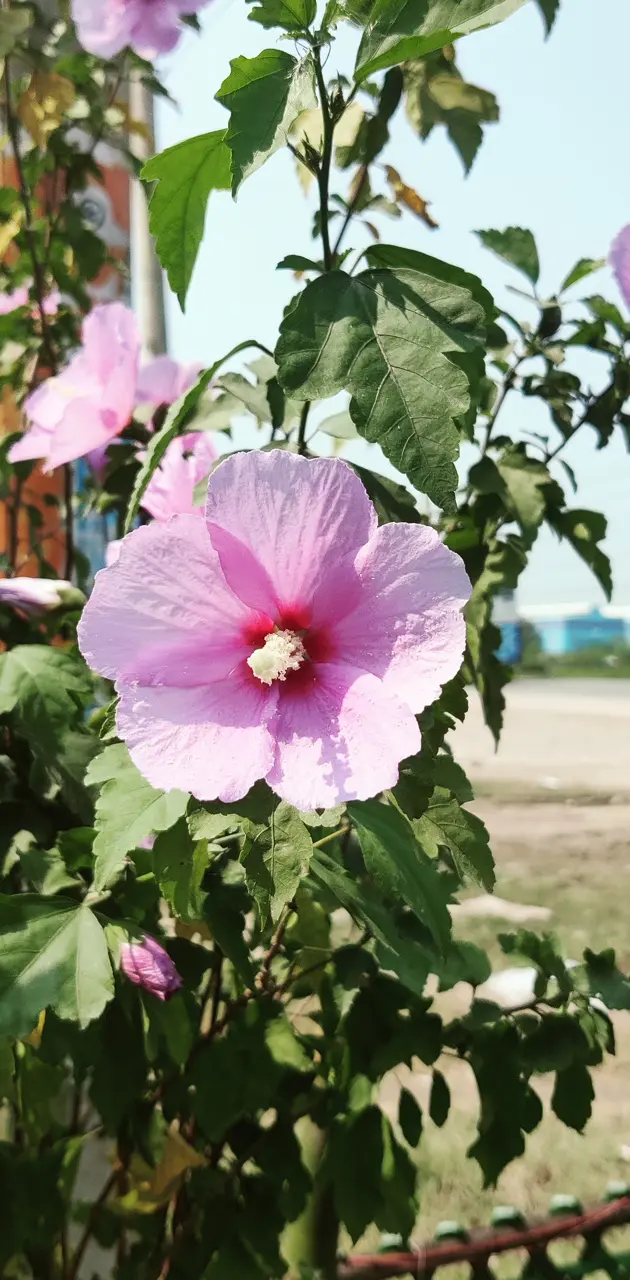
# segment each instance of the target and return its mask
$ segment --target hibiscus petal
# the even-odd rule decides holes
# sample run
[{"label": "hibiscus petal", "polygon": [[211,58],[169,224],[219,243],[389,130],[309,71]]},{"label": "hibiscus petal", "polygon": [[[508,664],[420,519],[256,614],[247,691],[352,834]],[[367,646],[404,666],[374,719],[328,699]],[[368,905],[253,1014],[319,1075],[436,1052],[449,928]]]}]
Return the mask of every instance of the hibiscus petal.
[{"label": "hibiscus petal", "polygon": [[35,423],[12,445],[7,454],[9,463],[13,463],[47,457],[49,451],[52,435],[51,431]]},{"label": "hibiscus petal", "polygon": [[220,800],[230,802],[242,798],[255,783],[268,772],[274,757],[274,742],[267,726],[276,706],[278,688],[268,689],[240,671],[230,677],[202,688],[183,689],[123,687],[117,715],[117,728],[136,766],[154,787],[165,790],[179,788],[204,801]]},{"label": "hibiscus petal", "polygon": [[95,586],[79,625],[79,638],[82,654],[93,668],[112,680],[183,688],[195,685],[204,685],[227,674],[252,651],[242,633],[252,613],[229,591],[203,521],[198,516],[180,515],[165,524],[155,523],[136,530],[123,539],[119,560],[96,575]]},{"label": "hibiscus petal", "polygon": [[150,404],[154,405],[171,404],[187,391],[198,378],[203,367],[199,364],[181,365],[166,354],[155,358],[140,369],[136,389],[136,404]]},{"label": "hibiscus petal", "polygon": [[195,503],[195,489],[197,484],[207,476],[217,456],[216,448],[208,432],[186,433],[170,442],[160,466],[151,479],[142,499],[142,506],[157,520],[164,521],[176,514],[201,512],[204,503]]},{"label": "hibiscus petal", "polygon": [[363,589],[359,606],[332,629],[336,651],[342,653],[345,660],[381,678],[385,689],[401,698],[416,714],[437,698],[442,686],[456,674],[461,665],[465,644],[465,624],[460,611],[470,596],[471,588],[462,560],[442,544],[436,532],[427,525],[391,524],[381,527],[359,555],[356,564]]},{"label": "hibiscus petal", "polygon": [[363,486],[350,467],[339,459],[308,460],[285,451],[232,455],[213,472],[209,482],[206,515],[212,541],[218,553],[226,579],[244,602],[277,618],[283,609],[307,609],[314,626],[343,615],[358,598],[359,585],[352,561],[377,527],[376,515]]},{"label": "hibiscus petal", "polygon": [[322,664],[315,667],[315,681],[305,689],[303,681],[281,690],[277,714],[272,727],[276,742],[276,759],[266,779],[275,792],[302,811],[331,807],[343,801],[366,799],[396,784],[401,760],[417,752],[420,747],[420,733],[415,719],[407,706],[385,691],[377,677],[342,664]]},{"label": "hibiscus petal", "polygon": [[625,302],[630,308],[630,223],[620,231],[613,242],[610,252],[610,259],[617,282]]},{"label": "hibiscus petal", "polygon": [[111,421],[107,414],[102,412],[95,401],[77,399],[66,404],[61,421],[49,438],[49,448],[44,469],[47,473],[62,465],[80,458],[111,442],[122,428],[115,421]]}]

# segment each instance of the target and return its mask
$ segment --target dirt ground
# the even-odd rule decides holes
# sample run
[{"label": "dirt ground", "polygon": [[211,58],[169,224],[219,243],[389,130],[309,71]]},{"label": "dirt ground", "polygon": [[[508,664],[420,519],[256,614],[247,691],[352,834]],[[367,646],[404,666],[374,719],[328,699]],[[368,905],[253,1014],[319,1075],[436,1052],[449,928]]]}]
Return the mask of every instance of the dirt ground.
[{"label": "dirt ground", "polygon": [[[451,742],[457,759],[466,767],[479,797],[473,807],[489,828],[497,869],[496,895],[507,905],[491,914],[462,912],[455,920],[455,932],[487,949],[496,971],[515,964],[502,954],[496,935],[518,928],[513,907],[546,908],[549,919],[522,920],[536,932],[551,931],[560,939],[568,958],[580,960],[584,947],[615,947],[620,968],[630,969],[630,928],[627,908],[630,886],[630,683],[623,681],[520,681],[509,688],[505,730],[498,753],[483,724],[479,704],[473,700],[469,717]],[[440,1065],[451,1084],[454,1106],[443,1130],[436,1130],[428,1118],[420,1150],[421,1210],[416,1237],[427,1239],[439,1221],[455,1218],[469,1225],[488,1223],[493,1206],[512,1203],[527,1213],[546,1213],[552,1194],[573,1193],[590,1203],[601,1199],[609,1182],[630,1183],[630,1014],[614,1014],[617,1054],[595,1073],[596,1100],[591,1120],[583,1137],[568,1131],[550,1114],[528,1142],[526,1157],[507,1168],[496,1190],[483,1191],[480,1173],[464,1154],[473,1139],[477,1104],[475,1084],[466,1065],[450,1058]],[[425,1067],[412,1073],[404,1069],[386,1080],[382,1101],[394,1116],[400,1088],[404,1083],[426,1107],[430,1077]],[[535,1083],[546,1104],[550,1099],[553,1079],[541,1076]],[[450,994],[453,1009],[470,998],[469,990]]]},{"label": "dirt ground", "polygon": [[452,737],[452,747],[457,758],[481,786],[497,788],[502,786],[585,792],[630,793],[630,681],[621,679],[565,680],[539,680],[521,679],[507,687],[505,723],[499,749],[495,752],[493,739],[484,725],[479,701],[473,694],[470,699],[470,710],[465,722]]}]

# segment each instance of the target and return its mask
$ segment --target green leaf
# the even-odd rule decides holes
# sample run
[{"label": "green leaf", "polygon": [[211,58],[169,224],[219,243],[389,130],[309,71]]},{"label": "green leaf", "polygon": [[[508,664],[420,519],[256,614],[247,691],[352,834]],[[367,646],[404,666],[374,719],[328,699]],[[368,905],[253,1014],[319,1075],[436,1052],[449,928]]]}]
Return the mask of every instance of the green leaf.
[{"label": "green leaf", "polygon": [[535,285],[538,280],[540,270],[538,254],[535,240],[531,231],[517,227],[509,227],[503,231],[493,230],[477,231],[476,233],[483,244],[490,250],[525,274]]},{"label": "green leaf", "polygon": [[488,833],[482,821],[475,815],[462,808],[457,799],[441,788],[436,787],[425,814],[412,822],[417,839],[429,855],[435,857],[441,848],[445,848],[450,852],[460,877],[470,877],[489,892],[493,887],[495,878],[493,858],[490,850]]},{"label": "green leaf", "polygon": [[58,850],[52,849],[48,851],[44,851],[35,847],[31,847],[20,855],[20,863],[22,871],[30,885],[40,894],[44,897],[54,896],[66,889],[73,888],[84,883],[80,877],[69,874],[64,861]]},{"label": "green leaf", "polygon": [[583,1063],[576,1062],[563,1070],[558,1072],[551,1101],[552,1110],[565,1125],[581,1133],[584,1129],[592,1113],[592,1105],[595,1095],[590,1072]]},{"label": "green leaf", "polygon": [[17,731],[27,738],[38,754],[55,753],[68,727],[78,721],[81,711],[81,704],[92,692],[92,683],[89,673],[83,662],[56,648],[34,644],[18,646],[0,655],[0,713],[14,712]]},{"label": "green leaf", "polygon": [[108,746],[90,765],[86,778],[87,783],[102,786],[96,805],[95,826],[98,832],[94,844],[94,887],[99,892],[111,886],[119,876],[124,867],[127,853],[151,835],[168,829],[184,815],[189,798],[187,794],[176,790],[165,793],[154,789],[144,778],[133,763],[124,744],[119,743]]},{"label": "green leaf", "polygon": [[576,552],[591,570],[604,591],[607,599],[611,599],[613,587],[611,564],[608,557],[598,544],[605,539],[607,530],[607,519],[602,513],[581,509],[572,509],[548,515],[548,522],[558,536],[567,540]]},{"label": "green leaf", "polygon": [[307,874],[313,851],[312,836],[293,807],[270,794],[270,806],[262,821],[240,818],[246,837],[246,842],[242,857],[249,888],[258,906],[263,927],[269,917],[274,924],[278,921],[285,906],[292,900],[301,881]]},{"label": "green leaf", "polygon": [[465,415],[471,402],[470,385],[481,378],[485,321],[493,304],[477,278],[423,254],[386,245],[367,251],[370,269],[353,278],[337,270],[308,284],[282,322],[276,355],[281,385],[307,399],[325,398],[345,389],[351,393],[350,414],[361,436],[380,444],[389,461],[407,475],[413,485],[446,510],[453,511],[457,474],[454,464],[460,447],[457,420]]},{"label": "green leaf", "polygon": [[466,172],[469,172],[483,139],[482,125],[499,121],[499,107],[494,94],[464,81],[451,56],[447,57],[441,52],[436,52],[421,60],[409,62],[403,67],[406,113],[412,127],[422,140],[426,140],[436,126],[444,125],[451,141],[461,156]]},{"label": "green leaf", "polygon": [[137,474],[133,490],[126,513],[124,533],[129,533],[137,516],[145,491],[151,479],[161,462],[171,441],[177,436],[182,433],[208,386],[218,370],[225,361],[244,350],[259,344],[254,340],[240,343],[224,356],[202,373],[198,381],[170,407],[161,430],[152,437],[146,452],[145,459]]},{"label": "green leaf", "polygon": [[356,439],[358,435],[355,425],[348,411],[344,410],[323,420],[318,426],[318,430],[337,440],[347,440]]},{"label": "green leaf", "polygon": [[295,272],[314,271],[321,272],[321,264],[300,254],[288,254],[277,265],[277,270],[291,270]]},{"label": "green leaf", "polygon": [[300,113],[316,106],[312,60],[307,58],[299,62],[285,51],[271,49],[263,51],[254,58],[238,57],[230,62],[231,71],[215,97],[231,112],[226,140],[232,154],[232,191],[235,196],[243,181],[265,163],[267,159],[286,143],[289,130]]},{"label": "green leaf", "polygon": [[600,998],[609,1010],[630,1010],[630,978],[619,971],[615,963],[615,952],[610,949],[597,954],[587,948],[584,953],[584,965],[572,971],[571,975],[579,986],[591,996]]},{"label": "green leaf", "polygon": [[560,7],[560,0],[536,0],[544,22],[547,36],[549,35],[552,29]]},{"label": "green leaf", "polygon": [[453,793],[462,804],[468,803],[474,799],[474,791],[463,769],[451,756],[445,754],[437,756],[434,763],[433,777],[436,786],[447,789]]},{"label": "green leaf", "polygon": [[33,13],[27,8],[20,9],[3,9],[0,13],[0,75],[4,69],[4,60],[13,50],[19,40],[33,24]]},{"label": "green leaf", "polygon": [[254,1001],[231,1023],[224,1036],[215,1038],[197,1054],[186,1082],[196,1088],[190,1103],[207,1138],[216,1142],[241,1116],[254,1115],[276,1104],[281,1095],[279,1091],[291,1078],[303,1084],[301,1077],[313,1068],[312,1062],[284,1013],[260,1001]]},{"label": "green leaf", "polygon": [[[567,275],[563,281],[559,292],[562,293],[573,285],[606,265],[606,259],[600,259],[596,260],[588,258],[581,258],[576,263],[572,269]],[[551,0],[552,3],[557,3],[559,0]]]},{"label": "green leaf", "polygon": [[406,1142],[413,1147],[417,1147],[421,1139],[423,1124],[423,1117],[422,1110],[413,1094],[403,1087],[399,1096],[398,1122]]},{"label": "green leaf", "polygon": [[392,522],[417,523],[421,522],[416,499],[405,487],[390,479],[353,464],[353,468],[359,476],[376,510],[380,524]]},{"label": "green leaf", "polygon": [[429,1107],[430,1118],[437,1127],[442,1127],[447,1120],[450,1109],[451,1098],[449,1086],[441,1072],[433,1070]]},{"label": "green leaf", "polygon": [[0,1040],[0,1102],[5,1101],[13,1102],[15,1095],[15,1063],[13,1047],[9,1040],[4,1038]]},{"label": "green leaf", "polygon": [[354,1243],[374,1221],[383,1231],[398,1232],[405,1240],[413,1228],[416,1211],[416,1169],[407,1152],[396,1139],[389,1121],[378,1106],[370,1106],[353,1115],[337,1120],[330,1133],[326,1164],[333,1187],[335,1209]]},{"label": "green leaf", "polygon": [[195,842],[191,839],[185,817],[180,817],[176,823],[158,835],[153,846],[153,863],[155,876],[164,897],[176,916],[188,923],[202,919],[206,894],[200,888],[210,858],[206,839]]},{"label": "green leaf", "polygon": [[[295,32],[304,31],[312,24],[316,15],[316,0],[256,0],[256,6],[248,15],[249,19],[258,23],[265,28],[280,27],[287,31]],[[251,4],[253,0],[246,0]]]},{"label": "green leaf", "polygon": [[520,1036],[516,1026],[502,1019],[491,1025],[487,1025],[478,1031],[469,1057],[478,1085],[480,1104],[477,1139],[466,1154],[478,1161],[483,1172],[485,1186],[495,1184],[501,1172],[510,1161],[521,1156],[525,1149],[524,1134],[532,1132],[542,1120],[542,1104],[523,1073],[520,1057]]},{"label": "green leaf", "polygon": [[368,22],[359,48],[355,70],[355,79],[362,81],[375,72],[411,59],[416,59],[453,42],[462,36],[502,21],[521,7],[525,0],[377,0],[370,13]]},{"label": "green leaf", "polygon": [[444,886],[434,865],[418,846],[411,823],[398,809],[374,800],[355,802],[348,805],[348,813],[357,830],[367,870],[387,893],[396,900],[401,898],[430,930],[442,952],[448,951],[451,935],[451,919],[447,904],[449,892]]},{"label": "green leaf", "polygon": [[51,900],[26,894],[0,898],[0,1035],[23,1037],[31,1032],[43,1010],[50,1007],[61,1018],[77,1022],[83,1028],[100,1015],[114,992],[113,978],[105,936],[99,922],[89,907],[61,899]]},{"label": "green leaf", "polygon": [[192,138],[168,148],[147,162],[141,172],[142,180],[157,182],[149,204],[150,231],[155,239],[157,254],[183,310],[198,251],[203,235],[208,198],[212,190],[229,190],[231,185],[231,152],[226,143],[226,131],[217,131]]},{"label": "green leaf", "polygon": [[430,951],[412,938],[405,935],[398,929],[390,911],[382,903],[379,895],[371,892],[368,886],[361,885],[321,849],[316,849],[311,862],[311,874],[355,920],[367,926],[379,944],[383,966],[394,971],[409,990],[423,996],[428,972],[436,960]]}]

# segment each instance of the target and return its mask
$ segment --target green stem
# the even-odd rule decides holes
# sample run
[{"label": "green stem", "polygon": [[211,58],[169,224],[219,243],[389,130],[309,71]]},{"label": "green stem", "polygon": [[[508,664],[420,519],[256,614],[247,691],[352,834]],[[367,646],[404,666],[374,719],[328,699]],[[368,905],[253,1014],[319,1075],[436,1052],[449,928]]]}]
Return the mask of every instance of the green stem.
[{"label": "green stem", "polygon": [[492,413],[486,425],[485,437],[481,447],[482,456],[485,456],[488,450],[496,422],[510,391],[513,387],[518,369],[526,358],[527,354],[521,354],[505,375]]},{"label": "green stem", "polygon": [[305,401],[302,408],[299,425],[298,436],[298,453],[303,456],[306,452],[306,430],[309,412],[311,405],[311,401]]},{"label": "green stem", "polygon": [[367,165],[362,165],[357,174],[357,183],[353,197],[346,211],[339,235],[338,236],[333,249],[333,258],[336,260],[340,250],[342,242],[348,227],[356,211],[364,188],[369,176],[369,170]]},{"label": "green stem", "polygon": [[318,182],[320,201],[321,232],[325,270],[330,271],[333,266],[333,255],[330,242],[329,219],[329,189],[331,164],[332,160],[334,127],[322,67],[319,47],[315,47],[313,51],[316,78],[321,106],[323,122],[323,143],[318,175]]}]

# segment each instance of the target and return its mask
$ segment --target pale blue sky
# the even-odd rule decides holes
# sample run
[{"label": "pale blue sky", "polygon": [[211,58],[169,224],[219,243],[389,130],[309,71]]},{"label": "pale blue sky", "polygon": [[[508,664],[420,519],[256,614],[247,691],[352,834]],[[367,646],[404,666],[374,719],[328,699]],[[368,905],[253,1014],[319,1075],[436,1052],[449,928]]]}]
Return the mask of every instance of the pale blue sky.
[{"label": "pale blue sky", "polygon": [[[432,233],[410,215],[395,223],[381,218],[382,238],[422,249],[478,273],[500,304],[519,313],[520,302],[504,286],[521,283],[518,275],[481,248],[472,230],[514,224],[530,227],[537,238],[542,264],[540,291],[552,292],[579,256],[605,257],[612,237],[630,218],[629,128],[630,124],[630,5],[627,0],[561,0],[561,13],[549,41],[544,42],[541,18],[533,1],[501,25],[458,42],[458,64],[469,80],[495,92],[501,107],[501,123],[489,127],[471,175],[465,180],[459,158],[441,131],[422,146],[402,116],[395,124],[385,157],[431,204],[440,229]],[[253,336],[273,347],[282,309],[297,288],[290,273],[273,270],[285,252],[313,254],[310,205],[296,182],[292,156],[281,152],[243,185],[235,207],[226,193],[212,195],[204,238],[184,317],[173,298],[168,306],[172,353],[181,359],[211,362],[238,342]],[[180,110],[159,107],[157,144],[161,147],[223,125],[227,114],[213,99],[232,58],[241,53],[251,56],[274,43],[274,34],[248,21],[245,0],[214,0],[202,14],[203,35],[188,34],[168,66],[166,80]],[[626,514],[630,492],[630,459],[620,438],[599,454],[587,427],[565,453],[579,476],[579,491],[572,504],[603,509],[609,520],[608,550],[613,559],[616,602],[630,605],[630,550]],[[581,562],[551,536],[542,535],[523,580],[519,598],[526,603],[599,600],[602,594]],[[515,398],[505,409],[505,427],[546,430],[544,410]],[[327,71],[351,70],[353,33],[347,32],[331,56]],[[620,301],[608,267],[593,278],[593,289]],[[598,383],[598,367],[595,359],[576,367]],[[371,464],[381,470],[389,468],[375,448]],[[342,174],[338,190],[344,191],[348,179]],[[370,446],[358,445],[363,461]]]}]

